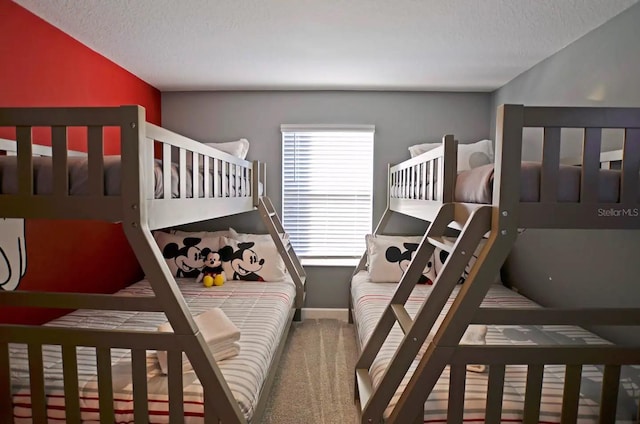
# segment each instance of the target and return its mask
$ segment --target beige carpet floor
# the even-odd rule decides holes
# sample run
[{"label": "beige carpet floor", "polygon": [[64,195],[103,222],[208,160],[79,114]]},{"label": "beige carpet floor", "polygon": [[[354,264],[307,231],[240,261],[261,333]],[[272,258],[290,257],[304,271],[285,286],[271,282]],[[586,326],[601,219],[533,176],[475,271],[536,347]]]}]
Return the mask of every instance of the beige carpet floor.
[{"label": "beige carpet floor", "polygon": [[353,325],[343,321],[327,319],[314,319],[293,323],[275,379],[274,386],[261,424],[351,424],[356,422],[357,416],[353,393],[354,387],[354,368],[357,355]]}]

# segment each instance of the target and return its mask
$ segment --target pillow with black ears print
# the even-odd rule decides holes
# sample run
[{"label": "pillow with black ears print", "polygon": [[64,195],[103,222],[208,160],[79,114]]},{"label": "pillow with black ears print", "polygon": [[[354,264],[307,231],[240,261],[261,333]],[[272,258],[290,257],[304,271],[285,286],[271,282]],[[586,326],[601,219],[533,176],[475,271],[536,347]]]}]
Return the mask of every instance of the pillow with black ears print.
[{"label": "pillow with black ears print", "polygon": [[[471,257],[458,281],[459,285],[465,282],[467,278],[472,267],[476,261],[482,249],[488,240],[482,239]],[[445,262],[449,255],[449,252],[440,249],[436,249],[434,253],[434,265],[436,277],[440,273],[443,267]],[[494,279],[493,283],[501,283],[499,272]],[[457,238],[451,237],[443,237],[451,243],[455,242]]]},{"label": "pillow with black ears print", "polygon": [[221,265],[220,257],[218,251],[221,245],[221,237],[195,237],[186,232],[179,235],[156,231],[154,237],[173,276],[179,278],[197,278],[205,267],[213,268]]},{"label": "pillow with black ears print", "polygon": [[[372,282],[399,282],[412,260],[422,239],[422,236],[404,236],[372,235],[370,234],[365,237],[366,243],[368,267],[370,278]],[[420,284],[433,284],[436,276],[432,257],[428,261],[418,282]]]},{"label": "pillow with black ears print", "polygon": [[222,266],[227,280],[261,281],[270,282],[284,281],[288,278],[285,264],[274,243],[271,239],[261,239],[259,238],[254,241],[240,241],[229,238],[222,238],[221,242],[223,245],[219,250]]}]

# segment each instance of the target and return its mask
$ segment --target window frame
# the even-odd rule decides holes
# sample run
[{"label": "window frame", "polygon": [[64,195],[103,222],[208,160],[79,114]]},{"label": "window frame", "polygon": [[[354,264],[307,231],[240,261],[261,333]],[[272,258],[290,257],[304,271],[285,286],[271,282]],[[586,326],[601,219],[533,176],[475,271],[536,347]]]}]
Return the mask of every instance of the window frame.
[{"label": "window frame", "polygon": [[[360,258],[365,250],[365,235],[371,233],[373,222],[373,192],[375,125],[316,124],[282,124],[281,128],[282,178],[281,190],[282,198],[282,218],[285,229],[289,234],[297,254],[303,263],[308,262],[319,264],[352,264],[354,260]],[[365,221],[361,229],[362,234],[357,234],[358,237],[345,235],[343,239],[345,244],[349,246],[349,252],[339,252],[332,254],[326,253],[326,243],[319,242],[318,246],[309,250],[296,245],[296,229],[287,228],[286,222],[291,218],[287,212],[288,197],[286,193],[286,189],[292,189],[287,180],[287,172],[293,172],[291,160],[286,158],[287,152],[287,143],[292,143],[288,138],[298,133],[302,135],[313,133],[365,133],[364,137],[371,137],[367,140],[357,140],[362,145],[367,145],[363,150],[366,154],[361,156],[363,168],[368,176],[360,178],[360,182],[368,181],[366,205],[367,212],[357,217],[358,222]],[[354,193],[352,197],[352,204],[363,205],[363,199],[357,200],[358,195]],[[306,238],[307,246],[314,246],[307,242],[313,239],[313,229],[311,235]],[[327,141],[330,143],[339,143],[339,135],[335,138]],[[303,146],[301,150],[311,149],[312,145]],[[322,158],[329,158],[328,154],[323,154]],[[353,157],[349,157],[349,163],[353,163]],[[334,193],[328,193],[329,200]],[[342,225],[350,220],[345,218]],[[311,204],[315,200],[309,200]],[[343,163],[345,159],[341,159]]]}]

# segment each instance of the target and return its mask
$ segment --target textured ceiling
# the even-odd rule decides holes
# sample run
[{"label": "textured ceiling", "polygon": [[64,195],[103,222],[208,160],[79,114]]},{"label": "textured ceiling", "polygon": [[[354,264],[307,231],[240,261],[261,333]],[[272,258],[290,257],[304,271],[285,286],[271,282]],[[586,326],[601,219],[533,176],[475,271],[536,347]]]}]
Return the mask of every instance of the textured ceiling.
[{"label": "textured ceiling", "polygon": [[490,91],[499,87],[634,4],[637,0],[109,0],[14,0],[21,5],[162,91],[185,90],[282,89],[426,90]]}]

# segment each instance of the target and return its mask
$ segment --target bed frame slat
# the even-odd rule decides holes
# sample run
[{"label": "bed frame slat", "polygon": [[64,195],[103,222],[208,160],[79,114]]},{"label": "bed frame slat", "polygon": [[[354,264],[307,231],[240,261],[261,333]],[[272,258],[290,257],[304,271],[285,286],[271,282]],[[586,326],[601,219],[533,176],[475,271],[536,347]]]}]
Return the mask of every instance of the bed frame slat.
[{"label": "bed frame slat", "polygon": [[621,203],[626,206],[631,207],[637,206],[638,202],[639,179],[640,165],[640,129],[627,129],[625,132],[625,137],[623,149],[622,171],[621,190]]},{"label": "bed frame slat", "polygon": [[32,417],[35,424],[47,422],[46,401],[46,397],[44,387],[43,356],[42,351],[42,345],[37,343],[28,344],[28,356],[30,383],[31,403]]},{"label": "bed frame slat", "polygon": [[132,361],[132,374],[134,406],[134,422],[149,422],[148,395],[146,353],[146,349],[131,349]]},{"label": "bed frame slat", "polygon": [[104,196],[104,155],[103,132],[103,128],[99,126],[90,126],[88,129],[88,156],[89,194],[96,196]]},{"label": "bed frame slat", "polygon": [[437,185],[438,181],[437,177],[438,165],[438,159],[436,158],[430,162],[431,166],[430,189],[431,194],[430,195],[430,200],[437,200]]},{"label": "bed frame slat", "polygon": [[606,365],[604,369],[602,388],[600,403],[600,423],[614,423],[616,418],[616,412],[618,395],[621,369],[620,365]]},{"label": "bed frame slat", "polygon": [[505,366],[501,364],[494,364],[489,369],[488,387],[487,392],[485,422],[488,424],[499,424],[501,421],[502,405],[504,388]]},{"label": "bed frame slat", "polygon": [[210,166],[211,158],[207,156],[202,156],[203,164],[203,197],[208,198],[211,196],[210,183],[211,185]]},{"label": "bed frame slat", "polygon": [[53,192],[56,196],[65,197],[69,195],[69,183],[68,162],[67,149],[68,151],[67,131],[67,127],[61,126],[56,126],[51,128],[52,138],[52,158],[53,174],[51,177],[53,180]]},{"label": "bed frame slat", "polygon": [[12,394],[11,385],[10,360],[8,347],[8,343],[2,342],[0,345],[0,422],[11,423],[13,420]]},{"label": "bed frame slat", "polygon": [[181,148],[179,150],[179,162],[178,166],[179,166],[178,172],[179,176],[179,197],[183,199],[187,197],[187,191],[186,186],[187,188],[186,169],[186,150]]},{"label": "bed frame slat", "polygon": [[562,401],[561,423],[566,423],[577,422],[580,393],[582,366],[580,365],[567,365],[565,371],[564,385]]},{"label": "bed frame slat", "polygon": [[113,395],[111,355],[110,348],[100,348],[96,348],[98,383],[100,418],[101,424],[111,424],[115,422]]},{"label": "bed frame slat", "polygon": [[220,165],[220,160],[214,158],[213,163],[213,190],[212,197],[221,197],[221,179],[220,174],[221,170]]},{"label": "bed frame slat", "polygon": [[528,365],[524,408],[523,415],[523,424],[537,424],[539,421],[541,394],[544,369],[544,365],[535,364]]},{"label": "bed frame slat", "polygon": [[466,364],[454,364],[450,366],[450,376],[448,401],[447,422],[449,424],[461,423],[463,419],[466,376]]},{"label": "bed frame slat", "polygon": [[437,184],[434,184],[435,193],[433,198],[438,200],[443,201],[442,195],[444,186],[443,184],[444,180],[444,158],[441,157],[436,159],[437,166],[436,167],[437,170],[434,177]]},{"label": "bed frame slat", "polygon": [[33,163],[32,134],[31,127],[24,127],[20,126],[16,128],[16,133],[18,156],[18,168],[19,194],[22,195],[32,195],[34,191],[33,170]]},{"label": "bed frame slat", "polygon": [[172,165],[171,167],[172,145],[163,142],[162,147],[162,156],[163,178],[163,199],[172,199],[172,182],[171,175]]},{"label": "bed frame slat", "polygon": [[584,133],[581,175],[580,202],[585,203],[597,203],[598,199],[599,189],[600,156],[602,132],[600,128],[586,128]]},{"label": "bed frame slat", "polygon": [[241,169],[238,164],[234,164],[235,174],[235,191],[236,189],[235,196],[238,197],[242,197],[245,195],[241,192],[242,180]]},{"label": "bed frame slat", "polygon": [[193,151],[192,156],[192,194],[193,198],[200,198],[200,193],[199,186],[200,188],[199,179],[199,174],[200,170],[199,163],[199,155]]},{"label": "bed frame slat", "polygon": [[169,392],[169,420],[171,423],[184,424],[183,385],[182,377],[183,373],[182,360],[182,351],[170,350],[167,353],[168,379],[167,383]]},{"label": "bed frame slat", "polygon": [[77,356],[76,346],[72,345],[62,345],[63,373],[64,377],[65,407],[65,422],[68,424],[79,424],[81,421],[79,398]]},{"label": "bed frame slat", "polygon": [[560,153],[561,133],[561,128],[544,128],[543,155],[541,172],[540,201],[544,203],[553,203],[557,201],[558,189]]},{"label": "bed frame slat", "polygon": [[[231,177],[229,174],[230,170],[230,165],[229,163],[225,161],[221,161],[223,171],[222,176],[222,191],[221,196],[224,197],[228,197],[230,192],[229,190]],[[228,176],[226,178],[226,183],[224,176]]]}]

